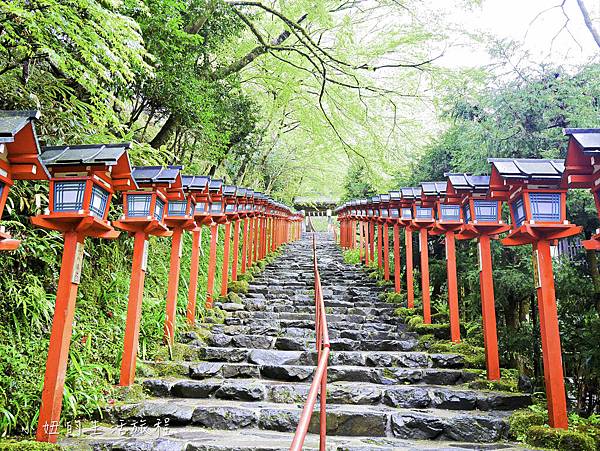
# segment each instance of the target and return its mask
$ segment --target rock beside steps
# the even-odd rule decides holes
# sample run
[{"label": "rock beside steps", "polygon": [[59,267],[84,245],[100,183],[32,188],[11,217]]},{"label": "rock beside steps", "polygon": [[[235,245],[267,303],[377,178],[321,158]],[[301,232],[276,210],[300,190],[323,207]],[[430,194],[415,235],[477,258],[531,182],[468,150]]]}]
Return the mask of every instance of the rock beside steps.
[{"label": "rock beside steps", "polygon": [[[182,334],[181,340],[187,348],[186,361],[144,363],[158,376],[139,379],[150,399],[135,404],[117,405],[106,412],[113,427],[104,426],[84,431],[84,437],[65,438],[61,444],[100,450],[255,450],[288,450],[315,371],[314,317],[312,243],[309,235],[287,246],[283,254],[251,283],[247,294],[241,296],[243,304],[221,304],[228,314],[224,324],[204,324],[212,330],[209,338],[201,339],[193,332]],[[319,235],[318,256],[332,347],[328,376],[327,407],[328,450],[473,450],[518,449],[507,441],[507,418],[512,410],[528,405],[531,399],[527,395],[469,389],[465,384],[477,377],[478,372],[467,369],[461,355],[417,352],[418,340],[393,313],[393,307],[378,300],[381,289],[358,268],[344,264],[340,252],[330,238]],[[304,449],[318,449],[318,403]]]}]

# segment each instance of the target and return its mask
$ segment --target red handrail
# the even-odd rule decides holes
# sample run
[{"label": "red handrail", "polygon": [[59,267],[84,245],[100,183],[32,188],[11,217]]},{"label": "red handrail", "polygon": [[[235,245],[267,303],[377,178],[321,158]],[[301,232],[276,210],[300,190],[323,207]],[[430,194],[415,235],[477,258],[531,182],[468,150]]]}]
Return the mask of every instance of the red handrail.
[{"label": "red handrail", "polygon": [[317,396],[320,391],[320,415],[319,419],[320,425],[320,451],[325,451],[326,445],[326,404],[327,382],[327,370],[330,351],[330,346],[326,315],[317,260],[315,235],[313,232],[314,287],[315,285],[315,319],[316,347],[318,355],[318,363],[308,395],[295,434],[293,441],[290,447],[290,451],[301,451],[306,437],[309,425],[316,402]]}]

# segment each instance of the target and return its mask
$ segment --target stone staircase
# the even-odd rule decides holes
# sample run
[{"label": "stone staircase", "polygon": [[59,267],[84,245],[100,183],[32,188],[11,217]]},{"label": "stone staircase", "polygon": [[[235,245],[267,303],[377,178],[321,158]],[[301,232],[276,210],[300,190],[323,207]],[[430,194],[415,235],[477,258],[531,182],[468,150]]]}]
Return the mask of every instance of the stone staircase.
[{"label": "stone staircase", "polygon": [[[223,324],[204,324],[213,332],[202,340],[194,331],[183,334],[181,340],[187,348],[186,361],[147,364],[157,373],[170,376],[147,378],[140,381],[152,398],[135,404],[118,405],[109,410],[109,418],[115,426],[86,429],[83,437],[63,440],[62,444],[107,450],[288,450],[311,382],[315,364],[312,240],[307,236],[288,246],[282,256],[255,279],[241,304],[227,303],[219,306],[229,313]],[[419,341],[393,313],[394,306],[378,301],[381,290],[361,269],[344,264],[340,252],[329,237],[321,235],[318,242],[318,255],[332,347],[328,377],[327,409],[328,449],[343,450],[512,449],[517,447],[506,443],[510,410],[526,406],[531,400],[526,395],[472,390],[464,386],[478,374],[465,368],[462,355],[434,354],[415,351]],[[318,409],[317,405],[304,449],[318,449]]]}]

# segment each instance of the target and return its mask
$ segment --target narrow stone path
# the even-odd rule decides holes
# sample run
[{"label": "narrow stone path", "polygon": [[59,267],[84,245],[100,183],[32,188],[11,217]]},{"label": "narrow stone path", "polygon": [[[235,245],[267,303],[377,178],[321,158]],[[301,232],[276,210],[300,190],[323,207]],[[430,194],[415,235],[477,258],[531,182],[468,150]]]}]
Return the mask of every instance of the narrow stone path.
[{"label": "narrow stone path", "polygon": [[[222,304],[222,308],[229,312],[224,324],[211,324],[212,334],[202,339],[195,333],[183,334],[188,361],[149,364],[156,373],[170,376],[146,378],[142,384],[153,399],[134,404],[116,406],[109,411],[114,426],[85,431],[85,438],[64,439],[63,444],[87,445],[95,449],[126,450],[285,450],[289,448],[310,384],[315,364],[312,247],[310,236],[306,237],[288,246],[283,255],[252,282],[242,304]],[[339,249],[327,235],[319,235],[318,254],[332,347],[328,378],[328,450],[433,450],[514,449],[506,441],[508,429],[506,419],[511,410],[529,404],[529,398],[523,395],[473,390],[463,385],[477,376],[466,368],[460,355],[417,352],[418,340],[393,313],[394,306],[379,301],[380,288],[360,269],[344,263]],[[318,449],[318,436],[310,433],[304,449]],[[312,432],[318,431],[318,406],[311,425]]]}]

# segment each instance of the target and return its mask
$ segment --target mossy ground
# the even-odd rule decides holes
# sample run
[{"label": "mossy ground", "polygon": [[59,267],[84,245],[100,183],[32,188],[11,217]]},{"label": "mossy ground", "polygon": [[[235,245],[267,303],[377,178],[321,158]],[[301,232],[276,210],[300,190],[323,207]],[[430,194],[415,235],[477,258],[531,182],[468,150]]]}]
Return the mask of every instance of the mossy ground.
[{"label": "mossy ground", "polygon": [[526,409],[522,409],[513,413],[509,420],[511,438],[532,446],[562,451],[589,451],[600,450],[600,416],[594,415],[586,419],[574,414],[569,415],[569,430],[549,428],[547,411],[542,405],[536,404]]},{"label": "mossy ground", "polygon": [[58,445],[28,440],[0,439],[0,451],[45,451],[56,450],[60,449]]}]

